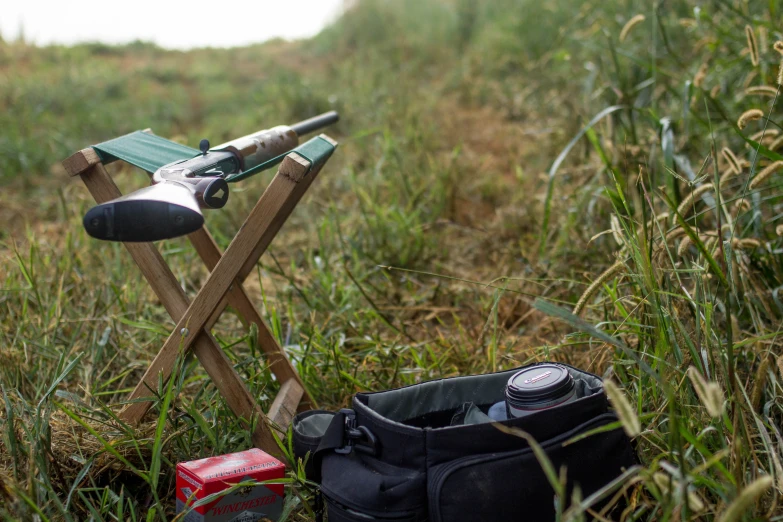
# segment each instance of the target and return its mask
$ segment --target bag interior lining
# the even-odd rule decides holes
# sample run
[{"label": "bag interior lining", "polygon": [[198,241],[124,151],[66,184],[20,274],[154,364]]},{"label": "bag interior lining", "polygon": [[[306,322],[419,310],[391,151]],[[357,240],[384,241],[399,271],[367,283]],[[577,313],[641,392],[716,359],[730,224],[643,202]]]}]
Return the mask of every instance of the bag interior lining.
[{"label": "bag interior lining", "polygon": [[[433,412],[444,412],[455,410],[465,403],[471,402],[477,405],[486,407],[504,399],[504,391],[509,378],[520,369],[516,369],[494,374],[460,377],[438,380],[389,391],[356,395],[359,399],[378,414],[390,420],[403,423],[408,420],[417,418]],[[600,392],[603,387],[600,379],[585,372],[566,366],[575,381],[577,397],[581,398]]]},{"label": "bag interior lining", "polygon": [[322,436],[326,431],[334,416],[334,413],[316,413],[300,419],[294,423],[294,429],[303,436]]}]

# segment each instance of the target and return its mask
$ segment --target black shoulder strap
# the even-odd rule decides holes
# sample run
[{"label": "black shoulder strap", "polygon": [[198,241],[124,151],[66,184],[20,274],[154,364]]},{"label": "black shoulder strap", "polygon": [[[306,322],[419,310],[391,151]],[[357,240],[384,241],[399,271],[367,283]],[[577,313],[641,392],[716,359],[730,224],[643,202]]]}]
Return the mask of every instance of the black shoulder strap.
[{"label": "black shoulder strap", "polygon": [[[320,461],[324,454],[330,451],[347,455],[355,449],[364,453],[376,456],[380,448],[377,439],[367,427],[357,425],[355,410],[349,409],[342,409],[336,413],[321,411],[306,412],[296,416],[293,422],[293,437],[295,457],[306,461],[305,471],[308,479],[321,483],[321,468]],[[329,414],[333,415],[331,421],[323,433],[305,433],[301,426],[304,419],[315,414]]]}]

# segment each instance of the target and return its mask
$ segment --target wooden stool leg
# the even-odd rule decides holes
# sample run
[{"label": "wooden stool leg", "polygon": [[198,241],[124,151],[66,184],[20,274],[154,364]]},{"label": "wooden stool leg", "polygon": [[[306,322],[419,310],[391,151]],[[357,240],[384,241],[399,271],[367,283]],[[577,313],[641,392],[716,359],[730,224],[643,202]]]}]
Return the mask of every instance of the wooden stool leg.
[{"label": "wooden stool leg", "polygon": [[[246,388],[242,380],[216,341],[210,334],[197,331],[193,338],[193,350],[233,412],[248,423],[256,422],[256,428],[253,434],[254,445],[280,456],[276,443],[266,427],[266,417]],[[179,320],[188,308],[189,302],[184,292],[158,250],[152,243],[123,243],[167,311],[175,321]],[[101,163],[97,163],[80,173],[81,178],[97,202],[102,203],[121,196],[121,193]],[[146,388],[155,389],[157,380],[157,373],[144,383],[147,396]],[[124,419],[136,423],[140,418],[120,414]],[[163,377],[167,379],[171,371],[170,367]]]},{"label": "wooden stool leg", "polygon": [[297,411],[297,407],[301,402],[304,393],[304,389],[299,383],[291,379],[282,384],[281,388],[270,408],[268,416],[272,423],[278,426],[289,426]]},{"label": "wooden stool leg", "polygon": [[[228,302],[246,322],[256,324],[258,329],[258,341],[261,348],[265,353],[271,370],[281,383],[285,383],[290,380],[296,381],[302,389],[301,401],[312,407],[316,406],[305,389],[303,382],[283,350],[267,327],[260,314],[246,293],[240,280],[236,279],[230,288],[228,294]],[[221,257],[219,248],[206,228],[202,228],[188,236],[191,242],[204,263],[210,271],[214,269]],[[277,423],[281,428],[286,429],[288,425]],[[270,418],[274,417],[270,413]]]}]

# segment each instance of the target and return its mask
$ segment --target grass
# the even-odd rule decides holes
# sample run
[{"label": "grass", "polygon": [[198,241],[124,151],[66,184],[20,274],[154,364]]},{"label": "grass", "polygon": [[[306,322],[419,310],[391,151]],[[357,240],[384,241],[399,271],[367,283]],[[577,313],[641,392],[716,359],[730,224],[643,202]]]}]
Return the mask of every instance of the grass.
[{"label": "grass", "polygon": [[[64,174],[58,161],[86,145],[143,127],[192,145],[207,136],[213,143],[334,108],[343,118],[331,132],[342,145],[251,277],[248,290],[321,406],[339,408],[357,391],[383,389],[438,377],[492,371],[544,359],[565,361],[610,378],[616,384],[615,403],[636,440],[643,466],[614,486],[630,499],[625,520],[782,520],[779,495],[783,491],[782,376],[783,196],[779,171],[752,185],[751,181],[772,162],[781,161],[778,75],[781,2],[645,2],[366,0],[312,40],[292,43],[275,41],[242,49],[175,52],[140,43],[123,46],[36,47],[20,42],[0,43],[0,182],[3,186],[0,241],[0,428],[0,513],[8,520],[173,520],[173,468],[177,461],[248,448],[251,442],[194,359],[183,358],[142,427],[132,428],[116,419],[123,400],[174,326],[121,247],[88,239],[80,220],[92,202],[82,185]],[[260,357],[256,337],[229,314],[215,327],[215,335],[261,405],[268,408],[277,386]],[[255,178],[234,190],[229,208],[208,215],[209,227],[224,248],[269,178]],[[191,296],[208,275],[185,240],[171,240],[158,245]],[[289,478],[291,519],[307,519],[312,511],[310,490],[295,469]],[[588,499],[561,499],[561,520],[590,519]],[[144,185],[141,173],[113,164],[110,169],[123,191]],[[741,129],[736,120],[750,108],[765,114]]]}]

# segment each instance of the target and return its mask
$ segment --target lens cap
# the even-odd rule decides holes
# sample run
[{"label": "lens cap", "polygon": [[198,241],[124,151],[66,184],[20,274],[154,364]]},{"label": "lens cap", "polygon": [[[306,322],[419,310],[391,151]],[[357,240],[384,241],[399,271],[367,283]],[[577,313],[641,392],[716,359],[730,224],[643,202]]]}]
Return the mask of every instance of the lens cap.
[{"label": "lens cap", "polygon": [[570,393],[574,387],[574,380],[566,367],[556,364],[540,364],[516,373],[509,379],[506,391],[508,398],[519,404],[536,404],[558,399]]}]

